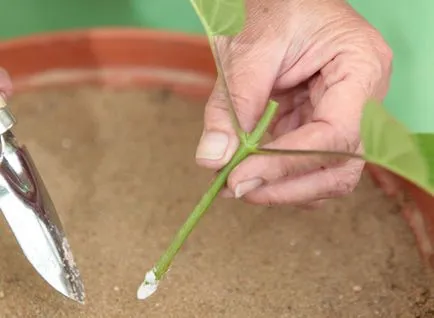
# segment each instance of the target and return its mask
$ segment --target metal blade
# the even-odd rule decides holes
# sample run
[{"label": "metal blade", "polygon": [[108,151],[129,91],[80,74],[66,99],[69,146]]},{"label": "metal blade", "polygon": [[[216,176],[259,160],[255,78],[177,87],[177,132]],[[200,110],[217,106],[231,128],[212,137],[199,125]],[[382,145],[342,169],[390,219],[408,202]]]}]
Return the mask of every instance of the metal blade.
[{"label": "metal blade", "polygon": [[19,145],[11,131],[7,131],[0,136],[1,145],[0,170],[0,208],[26,257],[36,270],[51,286],[64,295],[83,304],[85,295],[83,284],[59,218],[40,176],[26,148]]}]

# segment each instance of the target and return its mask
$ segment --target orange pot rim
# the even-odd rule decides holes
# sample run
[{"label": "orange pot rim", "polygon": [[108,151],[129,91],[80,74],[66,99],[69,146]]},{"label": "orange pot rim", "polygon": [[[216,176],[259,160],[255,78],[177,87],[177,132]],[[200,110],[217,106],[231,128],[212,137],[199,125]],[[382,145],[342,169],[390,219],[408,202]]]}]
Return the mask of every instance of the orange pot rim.
[{"label": "orange pot rim", "polygon": [[[216,72],[213,57],[206,37],[199,34],[188,34],[179,32],[127,27],[109,27],[73,30],[66,30],[29,35],[0,42],[0,65],[8,71],[13,79],[14,91],[18,91],[52,85],[91,82],[115,86],[119,85],[168,86],[177,92],[204,97],[209,94],[215,80]],[[54,71],[58,72],[53,76]]]},{"label": "orange pot rim", "polygon": [[82,38],[84,37],[93,39],[108,38],[128,37],[128,38],[136,40],[142,40],[145,38],[163,40],[173,42],[183,42],[189,44],[208,46],[208,40],[204,35],[196,34],[190,34],[182,32],[153,29],[128,27],[100,27],[98,28],[74,29],[67,30],[51,31],[40,33],[36,33],[0,41],[0,51],[14,47],[28,47],[42,42],[57,43],[65,39],[72,38]]}]

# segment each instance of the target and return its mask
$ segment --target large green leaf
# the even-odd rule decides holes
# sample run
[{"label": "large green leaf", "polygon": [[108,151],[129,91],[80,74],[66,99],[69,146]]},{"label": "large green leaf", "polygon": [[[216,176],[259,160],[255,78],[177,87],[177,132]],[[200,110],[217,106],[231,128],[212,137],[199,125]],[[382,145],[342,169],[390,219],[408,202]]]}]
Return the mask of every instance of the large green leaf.
[{"label": "large green leaf", "polygon": [[429,171],[429,178],[431,185],[434,185],[434,134],[422,133],[418,134],[414,134],[413,136],[416,140],[419,146],[420,151],[424,157],[426,162],[427,162]]},{"label": "large green leaf", "polygon": [[221,35],[225,35],[230,36],[235,35],[242,31],[246,17],[245,0],[190,0],[203,25],[208,36]]},{"label": "large green leaf", "polygon": [[361,123],[361,137],[365,153],[364,157],[367,161],[380,166],[397,174],[427,191],[434,194],[434,184],[430,182],[430,169],[428,163],[420,149],[418,142],[406,127],[389,114],[382,105],[373,101],[369,101],[365,107]]}]

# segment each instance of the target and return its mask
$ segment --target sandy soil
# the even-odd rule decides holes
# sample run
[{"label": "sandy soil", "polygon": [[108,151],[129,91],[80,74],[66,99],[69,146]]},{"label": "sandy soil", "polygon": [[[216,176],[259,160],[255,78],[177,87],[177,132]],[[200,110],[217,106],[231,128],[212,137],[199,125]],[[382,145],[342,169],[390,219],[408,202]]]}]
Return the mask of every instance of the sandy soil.
[{"label": "sandy soil", "polygon": [[203,220],[175,261],[169,275],[155,295],[145,302],[136,300],[136,290],[145,273],[159,257],[208,184],[211,173],[195,166],[194,153],[202,125],[202,105],[180,100],[163,92],[146,92],[134,90],[114,92],[100,88],[83,87],[22,94],[13,97],[12,106],[19,121],[16,131],[19,138],[28,145],[57,206],[86,286],[87,304],[83,306],[73,303],[54,291],[35,273],[22,254],[2,217],[0,225],[0,317],[89,317],[252,317],[324,318],[329,317],[434,317],[434,305],[429,287],[434,281],[422,268],[412,236],[393,202],[389,201],[365,178],[355,193],[344,199],[334,200],[320,211],[301,211],[290,207],[272,208],[255,207],[231,200],[219,199]]}]

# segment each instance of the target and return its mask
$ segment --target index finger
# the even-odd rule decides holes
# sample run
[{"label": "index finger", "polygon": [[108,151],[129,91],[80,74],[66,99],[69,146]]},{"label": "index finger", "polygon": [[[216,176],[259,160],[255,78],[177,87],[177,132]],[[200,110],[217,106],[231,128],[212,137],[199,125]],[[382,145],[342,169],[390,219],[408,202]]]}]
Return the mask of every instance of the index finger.
[{"label": "index finger", "polygon": [[[324,94],[315,111],[312,122],[304,125],[279,137],[264,148],[281,149],[333,151],[353,153],[360,147],[360,122],[363,106],[367,99],[365,91],[358,83],[343,81],[328,89]],[[244,181],[261,178],[262,183],[269,183],[281,178],[300,176],[310,172],[341,163],[349,158],[329,156],[307,155],[278,155],[274,156],[258,155],[247,158],[231,174],[228,181],[228,185],[234,192],[237,185]]]}]

